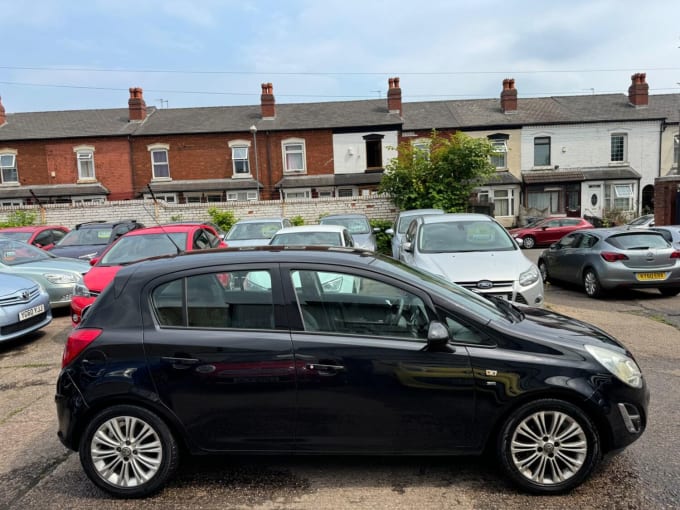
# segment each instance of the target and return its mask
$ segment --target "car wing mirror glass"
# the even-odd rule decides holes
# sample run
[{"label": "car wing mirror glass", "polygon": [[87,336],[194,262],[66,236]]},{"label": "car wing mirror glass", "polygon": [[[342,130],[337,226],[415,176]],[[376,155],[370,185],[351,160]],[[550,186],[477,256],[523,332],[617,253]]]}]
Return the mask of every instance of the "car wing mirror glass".
[{"label": "car wing mirror glass", "polygon": [[518,246],[523,247],[524,241],[523,243],[523,238],[515,238],[516,243],[517,241]]},{"label": "car wing mirror glass", "polygon": [[409,252],[413,252],[413,247],[411,242],[404,242],[402,246],[404,251]]},{"label": "car wing mirror glass", "polygon": [[386,234],[391,236],[394,235],[394,230],[391,228],[389,228],[385,230],[385,232]]}]

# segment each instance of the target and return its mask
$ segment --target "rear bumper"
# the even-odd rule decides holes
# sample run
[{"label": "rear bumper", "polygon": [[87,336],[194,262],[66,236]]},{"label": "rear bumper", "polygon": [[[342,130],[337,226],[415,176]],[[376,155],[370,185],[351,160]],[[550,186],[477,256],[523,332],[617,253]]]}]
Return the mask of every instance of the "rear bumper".
[{"label": "rear bumper", "polygon": [[78,423],[77,417],[83,414],[87,409],[87,405],[82,395],[73,381],[68,371],[62,371],[58,377],[55,398],[58,422],[58,429],[57,434],[60,441],[68,448],[75,451],[78,449],[78,439],[75,424]]}]

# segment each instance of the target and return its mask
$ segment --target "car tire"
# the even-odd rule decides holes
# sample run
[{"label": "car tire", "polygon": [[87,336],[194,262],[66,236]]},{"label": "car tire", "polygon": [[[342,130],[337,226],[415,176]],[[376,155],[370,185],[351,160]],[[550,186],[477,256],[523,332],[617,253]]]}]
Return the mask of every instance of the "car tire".
[{"label": "car tire", "polygon": [[543,283],[547,283],[550,282],[550,278],[547,266],[544,260],[539,260],[538,264],[538,268],[542,278]]},{"label": "car tire", "polygon": [[680,288],[659,288],[659,292],[664,296],[670,297],[677,296],[680,292]]},{"label": "car tire", "polygon": [[79,448],[80,460],[85,472],[93,483],[105,491],[119,498],[138,498],[148,496],[158,491],[174,473],[177,467],[179,454],[176,440],[164,421],[155,414],[141,407],[130,405],[117,405],[99,412],[88,424],[81,438]]},{"label": "car tire", "polygon": [[556,494],[569,491],[584,481],[594,470],[601,458],[601,447],[598,431],[590,418],[578,407],[568,402],[555,399],[542,399],[527,403],[513,412],[503,425],[498,440],[498,455],[502,469],[511,480],[525,490],[536,494]]},{"label": "car tire", "polygon": [[587,295],[592,298],[597,298],[601,297],[604,293],[598,276],[594,269],[590,268],[584,272],[583,281],[584,290]]},{"label": "car tire", "polygon": [[526,249],[530,249],[534,248],[536,244],[536,239],[532,236],[527,236],[523,238],[523,247]]}]

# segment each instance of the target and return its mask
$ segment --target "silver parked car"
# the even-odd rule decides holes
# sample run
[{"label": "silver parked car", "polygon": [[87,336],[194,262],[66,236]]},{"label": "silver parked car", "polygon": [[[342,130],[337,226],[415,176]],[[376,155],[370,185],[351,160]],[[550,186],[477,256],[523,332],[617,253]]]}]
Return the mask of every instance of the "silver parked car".
[{"label": "silver parked car", "polygon": [[663,225],[665,226],[653,227],[652,226],[651,230],[658,232],[676,249],[680,249],[680,225]]},{"label": "silver parked car", "polygon": [[68,307],[74,292],[75,284],[83,284],[83,275],[89,271],[90,267],[89,262],[72,258],[62,258],[29,244],[0,237],[0,274],[11,274],[32,279],[41,285],[48,292],[50,304],[53,309],[59,307]]},{"label": "silver parked car", "polygon": [[355,247],[372,251],[376,251],[377,247],[377,242],[375,234],[381,230],[378,228],[373,229],[370,225],[368,217],[363,214],[338,214],[323,217],[319,223],[323,225],[338,225],[346,227],[351,235],[354,242]]},{"label": "silver parked car", "polygon": [[391,236],[392,257],[399,260],[399,253],[402,239],[408,228],[412,220],[421,215],[444,214],[444,211],[440,209],[414,209],[400,212],[396,218],[393,227],[384,231]]},{"label": "silver parked car", "polygon": [[413,220],[405,234],[400,253],[400,259],[407,264],[443,277],[452,282],[477,292],[532,306],[542,306],[544,300],[543,283],[536,265],[525,256],[517,243],[503,226],[490,217],[482,214],[442,214],[420,216]]},{"label": "silver parked car", "polygon": [[639,229],[623,230],[615,228],[603,229],[576,230],[542,252],[538,262],[544,281],[559,281],[582,285],[587,295],[591,297],[599,297],[610,290],[620,288],[657,288],[664,296],[674,296],[680,293],[680,251],[672,247],[662,234],[649,229]]},{"label": "silver parked car", "polygon": [[38,330],[47,325],[53,320],[49,303],[49,296],[39,284],[27,278],[13,275],[0,273],[0,342],[11,340]]},{"label": "silver parked car", "polygon": [[282,228],[290,227],[291,223],[288,219],[277,217],[275,218],[257,218],[240,220],[234,224],[224,238],[224,240],[229,247],[260,246],[269,244],[270,240],[275,233]]},{"label": "silver parked car", "polygon": [[354,247],[354,242],[351,235],[346,227],[335,225],[308,225],[304,226],[296,226],[281,229],[273,236],[269,244],[281,246],[327,246]]}]

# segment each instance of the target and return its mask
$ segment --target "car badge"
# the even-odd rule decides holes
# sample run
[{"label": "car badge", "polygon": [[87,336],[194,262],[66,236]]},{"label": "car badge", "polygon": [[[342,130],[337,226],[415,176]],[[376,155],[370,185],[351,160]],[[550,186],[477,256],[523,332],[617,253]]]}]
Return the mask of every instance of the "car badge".
[{"label": "car badge", "polygon": [[493,282],[492,282],[488,280],[482,280],[477,283],[477,287],[480,289],[489,289],[493,287]]},{"label": "car badge", "polygon": [[21,298],[24,300],[28,300],[30,296],[30,293],[27,291],[22,291]]}]

